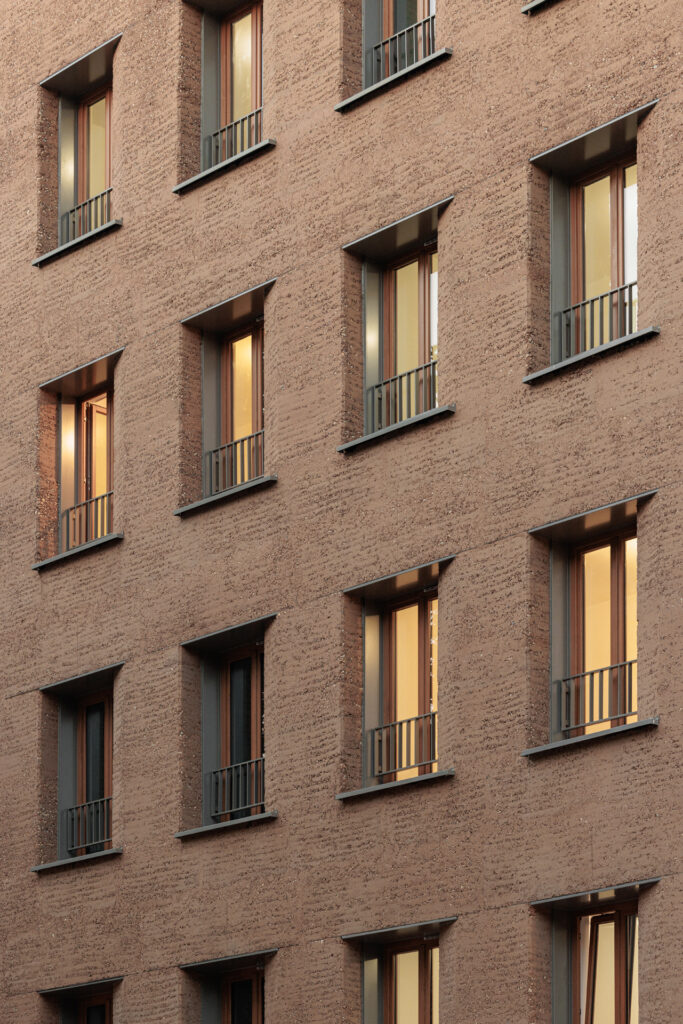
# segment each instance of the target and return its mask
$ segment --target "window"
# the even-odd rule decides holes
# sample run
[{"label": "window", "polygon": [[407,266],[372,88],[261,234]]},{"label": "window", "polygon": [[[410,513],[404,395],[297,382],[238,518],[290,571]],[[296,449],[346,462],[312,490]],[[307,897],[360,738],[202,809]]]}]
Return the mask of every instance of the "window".
[{"label": "window", "polygon": [[122,979],[116,978],[105,981],[75,986],[64,989],[43,990],[40,994],[47,1000],[58,1008],[60,1024],[113,1024],[113,989]]},{"label": "window", "polygon": [[638,190],[637,147],[638,125],[655,105],[655,101],[535,157],[530,162],[549,174],[550,198],[550,235],[551,365],[613,349],[624,343],[659,333],[656,327],[644,327],[638,306]]},{"label": "window", "polygon": [[60,494],[60,551],[65,551],[111,534],[113,513],[112,470],[112,436],[113,392],[102,391],[77,400],[63,396],[60,401],[60,467],[59,472]]},{"label": "window", "polygon": [[406,942],[367,953],[363,961],[363,1024],[439,1024],[439,955],[438,940],[417,944]]},{"label": "window", "polygon": [[268,962],[278,951],[276,947],[255,952],[181,965],[182,969],[194,983],[186,987],[186,1004],[193,1005],[197,1021],[201,1017],[202,1024],[263,1024],[264,1016],[265,976]]},{"label": "window", "polygon": [[366,262],[364,266],[365,333],[364,342],[366,378],[366,433],[370,433],[434,408],[438,405],[437,381],[438,273],[438,256],[435,242],[427,249],[410,255],[396,264],[382,267]]},{"label": "window", "polygon": [[112,1003],[111,996],[101,996],[91,996],[78,1001],[77,1008],[77,1016],[78,1024],[111,1024],[112,1018]]},{"label": "window", "polygon": [[260,325],[256,324],[249,330],[227,338],[203,338],[204,450],[204,494],[208,497],[263,475],[263,377],[262,332]]},{"label": "window", "polygon": [[227,975],[223,985],[223,1001],[224,1021],[228,1024],[263,1024],[263,973],[259,968],[254,967],[232,972]]},{"label": "window", "polygon": [[202,27],[202,170],[208,169],[249,149],[262,141],[262,10],[260,4],[245,5],[236,10],[233,3],[231,11],[221,20],[204,12]]},{"label": "window", "polygon": [[614,728],[657,724],[657,720],[639,717],[638,663],[638,553],[637,526],[638,510],[657,492],[649,491],[615,503],[533,529],[531,534],[549,543],[550,578],[549,599],[550,608],[551,712],[551,742],[605,734]]},{"label": "window", "polygon": [[64,244],[111,221],[111,87],[94,93],[78,104],[65,97],[60,97],[59,168],[59,243]]},{"label": "window", "polygon": [[58,830],[59,857],[76,857],[111,849],[112,827],[112,690],[104,690],[98,693],[60,702],[58,748],[60,772],[58,787],[60,802]]},{"label": "window", "polygon": [[438,652],[438,600],[435,591],[430,595],[409,599],[384,607],[366,603],[364,618],[364,708],[366,728],[366,776],[381,783],[406,779],[431,772],[438,759],[437,740]]},{"label": "window", "polygon": [[364,0],[363,14],[364,62],[364,88],[373,85],[407,68],[435,52],[435,0]]}]

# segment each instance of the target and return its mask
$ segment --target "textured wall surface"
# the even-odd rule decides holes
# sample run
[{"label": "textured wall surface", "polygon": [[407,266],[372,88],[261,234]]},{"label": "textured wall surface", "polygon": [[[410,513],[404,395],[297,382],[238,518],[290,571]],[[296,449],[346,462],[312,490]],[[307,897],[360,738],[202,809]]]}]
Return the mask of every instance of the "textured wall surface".
[{"label": "textured wall surface", "polygon": [[[263,0],[264,131],[277,147],[179,196],[171,188],[198,169],[199,14],[180,0],[0,0],[0,305],[4,326],[0,378],[0,1021],[53,1023],[53,1009],[36,990],[122,975],[115,997],[115,1024],[194,1023],[197,1000],[177,964],[278,946],[266,982],[266,1024],[353,1024],[360,1021],[359,966],[340,934],[458,914],[441,941],[441,1020],[447,1024],[550,1024],[548,921],[528,908],[532,900],[662,875],[640,902],[640,1022],[670,1024],[681,1019],[683,650],[681,327],[681,0],[560,0],[525,18],[521,0],[437,0],[437,46],[452,46],[453,56],[342,115],[333,107],[357,88],[360,0]],[[528,158],[656,98],[660,101],[639,129],[639,318],[662,329],[658,337],[530,387],[521,378],[548,362],[548,183]],[[548,554],[529,528],[657,487],[638,518],[639,712],[660,725],[534,760],[519,755],[547,738]],[[343,588],[452,553],[439,585],[439,767],[456,769],[452,778],[346,803],[333,798],[360,781],[360,620]],[[341,245],[452,194],[439,223],[439,392],[458,412],[344,457],[335,447],[357,434],[361,315],[358,266]],[[277,611],[265,639],[266,799],[277,820],[181,842],[173,833],[197,823],[199,728],[197,665],[178,646],[190,638]],[[264,301],[265,466],[278,483],[182,519],[172,511],[197,496],[199,342],[179,320],[269,278],[278,278]],[[115,374],[114,476],[115,528],[125,539],[37,573],[30,567],[49,550],[54,502],[55,409],[39,384],[124,345]],[[54,858],[56,710],[39,686],[122,660],[114,685],[113,828],[123,855],[38,875],[29,868]],[[112,141],[113,210],[124,226],[37,269],[30,261],[56,244],[56,103],[38,82],[121,31],[113,72]]]}]

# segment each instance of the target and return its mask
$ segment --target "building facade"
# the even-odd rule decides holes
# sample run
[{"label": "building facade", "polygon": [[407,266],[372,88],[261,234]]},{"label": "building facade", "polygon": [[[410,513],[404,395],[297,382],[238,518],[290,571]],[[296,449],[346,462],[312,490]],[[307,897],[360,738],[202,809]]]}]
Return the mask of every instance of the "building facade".
[{"label": "building facade", "polygon": [[681,700],[683,445],[681,358],[680,4],[675,0],[314,0],[109,0],[5,0],[0,4],[2,207],[0,301],[6,326],[0,385],[0,562],[3,578],[0,737],[0,1019],[7,1024],[672,1024],[683,1016]]}]

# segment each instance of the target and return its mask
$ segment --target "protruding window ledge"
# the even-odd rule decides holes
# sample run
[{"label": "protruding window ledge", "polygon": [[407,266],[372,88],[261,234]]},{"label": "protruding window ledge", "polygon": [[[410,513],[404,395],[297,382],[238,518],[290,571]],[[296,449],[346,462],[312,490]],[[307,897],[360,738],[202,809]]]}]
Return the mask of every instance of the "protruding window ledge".
[{"label": "protruding window ledge", "polygon": [[541,8],[556,2],[558,0],[532,0],[521,8],[521,13],[526,14],[532,14]]},{"label": "protruding window ledge", "polygon": [[413,777],[406,779],[394,781],[336,794],[335,799],[342,801],[353,799],[380,795],[388,791],[401,787],[424,783],[435,782],[454,777],[455,769],[451,768]]},{"label": "protruding window ledge", "polygon": [[201,499],[188,505],[176,509],[173,514],[181,517],[200,510],[205,507],[235,498],[250,490],[270,486],[277,482],[277,475],[271,475],[258,477],[239,485]]},{"label": "protruding window ledge", "polygon": [[75,857],[67,858],[53,862],[37,865],[31,868],[30,871],[38,873],[56,870],[64,868],[79,866],[85,863],[104,858],[116,856],[120,856],[123,852],[123,848],[115,848]]},{"label": "protruding window ledge", "polygon": [[426,411],[387,427],[345,443],[337,447],[338,453],[351,454],[358,448],[381,441],[397,432],[409,429],[436,418],[453,415],[457,409],[454,403]]},{"label": "protruding window ledge", "polygon": [[558,362],[524,377],[523,382],[529,384],[535,384],[547,378],[571,369],[575,366],[587,360],[604,356],[633,344],[647,340],[660,334],[659,326],[651,326],[640,330]]},{"label": "protruding window ledge", "polygon": [[334,110],[341,113],[345,113],[353,107],[370,99],[379,92],[387,90],[402,81],[406,77],[424,71],[432,64],[437,63],[449,58],[452,54],[452,48],[445,47],[440,49],[377,83],[364,89],[335,105]]},{"label": "protruding window ledge", "polygon": [[66,560],[86,553],[100,546],[121,541],[124,537],[124,533],[112,533],[100,538],[93,540],[64,552],[33,564],[31,568],[34,570],[42,571]]},{"label": "protruding window ledge", "polygon": [[617,726],[594,733],[586,734],[552,742],[547,744],[522,751],[521,756],[530,757],[551,753],[582,744],[614,737],[626,732],[647,728],[657,727],[659,723],[659,716],[640,720],[638,722]]},{"label": "protruding window ledge", "polygon": [[255,157],[265,151],[274,147],[276,143],[274,139],[268,138],[228,159],[214,165],[173,187],[172,191],[176,194],[181,194],[198,186],[218,175],[230,170],[239,164]]},{"label": "protruding window ledge", "polygon": [[243,818],[199,827],[174,833],[174,837],[184,840],[193,838],[223,830],[262,823],[268,821],[277,819],[278,815],[278,811],[270,811],[254,815],[250,815]]},{"label": "protruding window ledge", "polygon": [[41,266],[46,263],[61,256],[77,247],[88,243],[98,237],[122,226],[123,222],[121,219],[115,219],[107,222],[99,227],[83,234],[69,242],[65,243],[50,251],[38,257],[32,261],[32,266]]}]

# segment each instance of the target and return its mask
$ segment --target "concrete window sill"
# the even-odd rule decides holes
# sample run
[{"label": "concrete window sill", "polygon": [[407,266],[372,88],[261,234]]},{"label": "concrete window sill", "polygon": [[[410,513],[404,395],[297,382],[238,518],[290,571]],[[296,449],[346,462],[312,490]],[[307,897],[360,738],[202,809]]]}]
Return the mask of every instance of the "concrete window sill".
[{"label": "concrete window sill", "polygon": [[336,794],[335,799],[342,801],[367,797],[377,796],[402,787],[442,781],[453,777],[456,771],[452,768],[417,776],[412,778],[385,783]]},{"label": "concrete window sill", "polygon": [[648,340],[659,335],[661,329],[657,326],[651,326],[641,330],[606,343],[596,348],[578,354],[558,362],[524,377],[523,382],[529,384],[539,383],[548,378],[572,369],[588,360],[596,359],[610,354],[637,343]]},{"label": "concrete window sill", "polygon": [[194,188],[215,177],[232,169],[236,166],[259,155],[275,146],[275,140],[270,138],[244,150],[238,154],[207,169],[173,187],[172,191],[176,194],[181,194]]},{"label": "concrete window sill", "polygon": [[352,108],[369,100],[379,93],[388,90],[406,78],[424,71],[432,65],[438,63],[451,57],[453,50],[448,47],[440,49],[379,82],[365,88],[334,106],[334,110],[341,113],[345,113]]},{"label": "concrete window sill", "polygon": [[215,824],[201,826],[191,829],[181,831],[174,834],[174,837],[185,840],[207,835],[217,832],[235,828],[259,824],[277,819],[278,815],[278,811],[270,811],[230,821],[222,822]]},{"label": "concrete window sill", "polygon": [[624,733],[643,729],[656,728],[659,723],[659,716],[643,719],[637,722],[615,727],[598,732],[556,741],[522,751],[521,756],[526,757],[531,757],[553,753],[580,745],[616,737]]},{"label": "concrete window sill", "polygon": [[105,858],[120,856],[123,852],[123,848],[113,848],[113,849],[101,851],[76,857],[72,857],[44,864],[37,865],[31,868],[31,872],[39,873],[57,870],[65,868],[81,866],[86,863]]},{"label": "concrete window sill", "polygon": [[122,226],[123,222],[120,218],[116,220],[111,220],[97,228],[83,234],[77,238],[69,242],[65,243],[33,260],[31,265],[40,267],[48,262],[60,257],[73,250],[92,241],[102,235],[117,229]]},{"label": "concrete window sill", "polygon": [[337,451],[344,454],[351,454],[358,449],[381,441],[399,432],[410,429],[437,418],[453,415],[456,410],[455,404],[449,404],[432,409],[369,434],[362,436],[337,447]]},{"label": "concrete window sill", "polygon": [[175,510],[173,514],[180,517],[199,511],[204,508],[235,498],[251,490],[270,486],[277,482],[277,476],[270,475],[258,477],[239,485],[201,499]]},{"label": "concrete window sill", "polygon": [[91,541],[31,565],[33,570],[41,571],[58,564],[64,561],[87,553],[101,546],[118,542],[124,538],[124,533],[113,533]]}]

